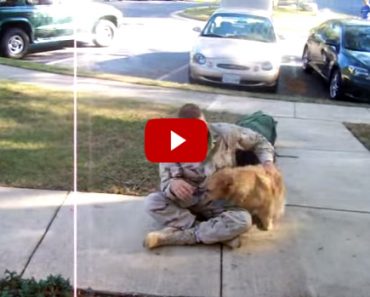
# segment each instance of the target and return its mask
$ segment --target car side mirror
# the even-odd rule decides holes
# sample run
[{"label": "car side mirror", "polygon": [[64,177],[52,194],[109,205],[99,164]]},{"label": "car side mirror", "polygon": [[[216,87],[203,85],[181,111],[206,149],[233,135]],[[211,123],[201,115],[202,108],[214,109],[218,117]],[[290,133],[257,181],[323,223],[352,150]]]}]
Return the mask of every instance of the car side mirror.
[{"label": "car side mirror", "polygon": [[339,42],[337,40],[331,39],[327,39],[325,42],[325,44],[329,46],[336,52],[340,51],[339,50]]},{"label": "car side mirror", "polygon": [[324,42],[328,45],[333,46],[338,46],[339,44],[339,42],[337,40],[333,39],[328,39]]},{"label": "car side mirror", "polygon": [[201,32],[201,28],[199,27],[195,27],[194,26],[193,31],[196,32],[200,33]]}]

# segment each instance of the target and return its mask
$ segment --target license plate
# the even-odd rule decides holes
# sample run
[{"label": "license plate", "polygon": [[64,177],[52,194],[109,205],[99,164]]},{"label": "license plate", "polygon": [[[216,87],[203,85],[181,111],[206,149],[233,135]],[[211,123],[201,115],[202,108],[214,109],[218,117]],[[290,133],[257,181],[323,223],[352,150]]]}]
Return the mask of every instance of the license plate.
[{"label": "license plate", "polygon": [[233,84],[240,84],[240,77],[239,75],[231,74],[224,74],[222,78],[222,82],[224,83]]}]

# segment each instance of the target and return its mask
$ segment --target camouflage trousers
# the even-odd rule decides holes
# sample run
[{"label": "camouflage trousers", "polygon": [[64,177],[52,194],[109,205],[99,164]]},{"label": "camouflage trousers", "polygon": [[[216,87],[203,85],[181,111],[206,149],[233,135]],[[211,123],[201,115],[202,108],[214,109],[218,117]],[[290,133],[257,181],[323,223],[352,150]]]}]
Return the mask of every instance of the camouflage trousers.
[{"label": "camouflage trousers", "polygon": [[203,195],[194,195],[190,201],[183,201],[179,199],[166,197],[165,192],[156,192],[149,195],[146,199],[145,207],[147,212],[157,221],[167,227],[169,226],[184,229],[195,228],[195,234],[198,242],[209,244],[225,241],[232,239],[247,231],[252,223],[251,215],[244,209],[227,206],[223,200],[213,201],[207,201]]}]

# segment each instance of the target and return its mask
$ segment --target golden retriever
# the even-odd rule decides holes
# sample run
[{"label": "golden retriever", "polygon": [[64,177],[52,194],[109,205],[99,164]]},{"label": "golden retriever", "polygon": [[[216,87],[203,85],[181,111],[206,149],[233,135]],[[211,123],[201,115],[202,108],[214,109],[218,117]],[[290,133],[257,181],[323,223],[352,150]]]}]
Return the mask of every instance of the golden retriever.
[{"label": "golden retriever", "polygon": [[285,188],[281,174],[277,169],[272,172],[266,172],[262,165],[249,166],[232,168],[225,168],[218,171],[208,178],[207,185],[207,195],[210,200],[220,199],[224,199],[232,201],[236,205],[247,209],[252,215],[256,215],[261,222],[263,230],[271,230],[278,219],[284,214],[285,206]]}]

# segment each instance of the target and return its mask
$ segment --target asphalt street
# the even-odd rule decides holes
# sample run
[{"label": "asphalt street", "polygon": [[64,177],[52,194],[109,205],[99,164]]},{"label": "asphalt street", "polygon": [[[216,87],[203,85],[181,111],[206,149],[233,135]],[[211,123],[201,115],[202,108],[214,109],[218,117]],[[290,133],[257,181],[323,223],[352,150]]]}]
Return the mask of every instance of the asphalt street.
[{"label": "asphalt street", "polygon": [[203,3],[199,4],[199,2],[183,1],[112,1],[108,2],[125,13],[123,14],[129,18],[134,18],[138,17],[143,18],[168,18],[173,12],[186,9],[187,8],[207,5],[207,3]]},{"label": "asphalt street", "polygon": [[327,9],[338,12],[348,14],[359,16],[360,9],[363,4],[363,1],[359,0],[316,0],[319,9]]},{"label": "asphalt street", "polygon": [[[114,45],[109,48],[97,48],[89,45],[85,45],[78,48],[78,65],[80,69],[84,69],[109,73],[135,76],[182,83],[188,83],[188,68],[189,52],[194,41],[198,34],[192,30],[197,26],[201,26],[205,23],[176,17],[175,13],[188,7],[203,5],[196,2],[172,1],[112,1],[108,3],[123,11],[125,18],[125,22]],[[281,40],[281,47],[283,54],[280,83],[278,93],[284,95],[308,96],[318,98],[327,98],[327,86],[315,75],[309,76],[303,73],[300,68],[301,63],[300,59],[305,40],[304,33],[301,37],[288,38]],[[52,47],[48,46],[35,47],[32,54],[28,55],[25,59],[44,64],[62,66],[73,66],[73,49],[70,44],[64,47]],[[318,2],[321,8],[333,8],[333,1],[322,0]],[[338,7],[342,9],[346,7],[344,1],[337,1]]]}]

